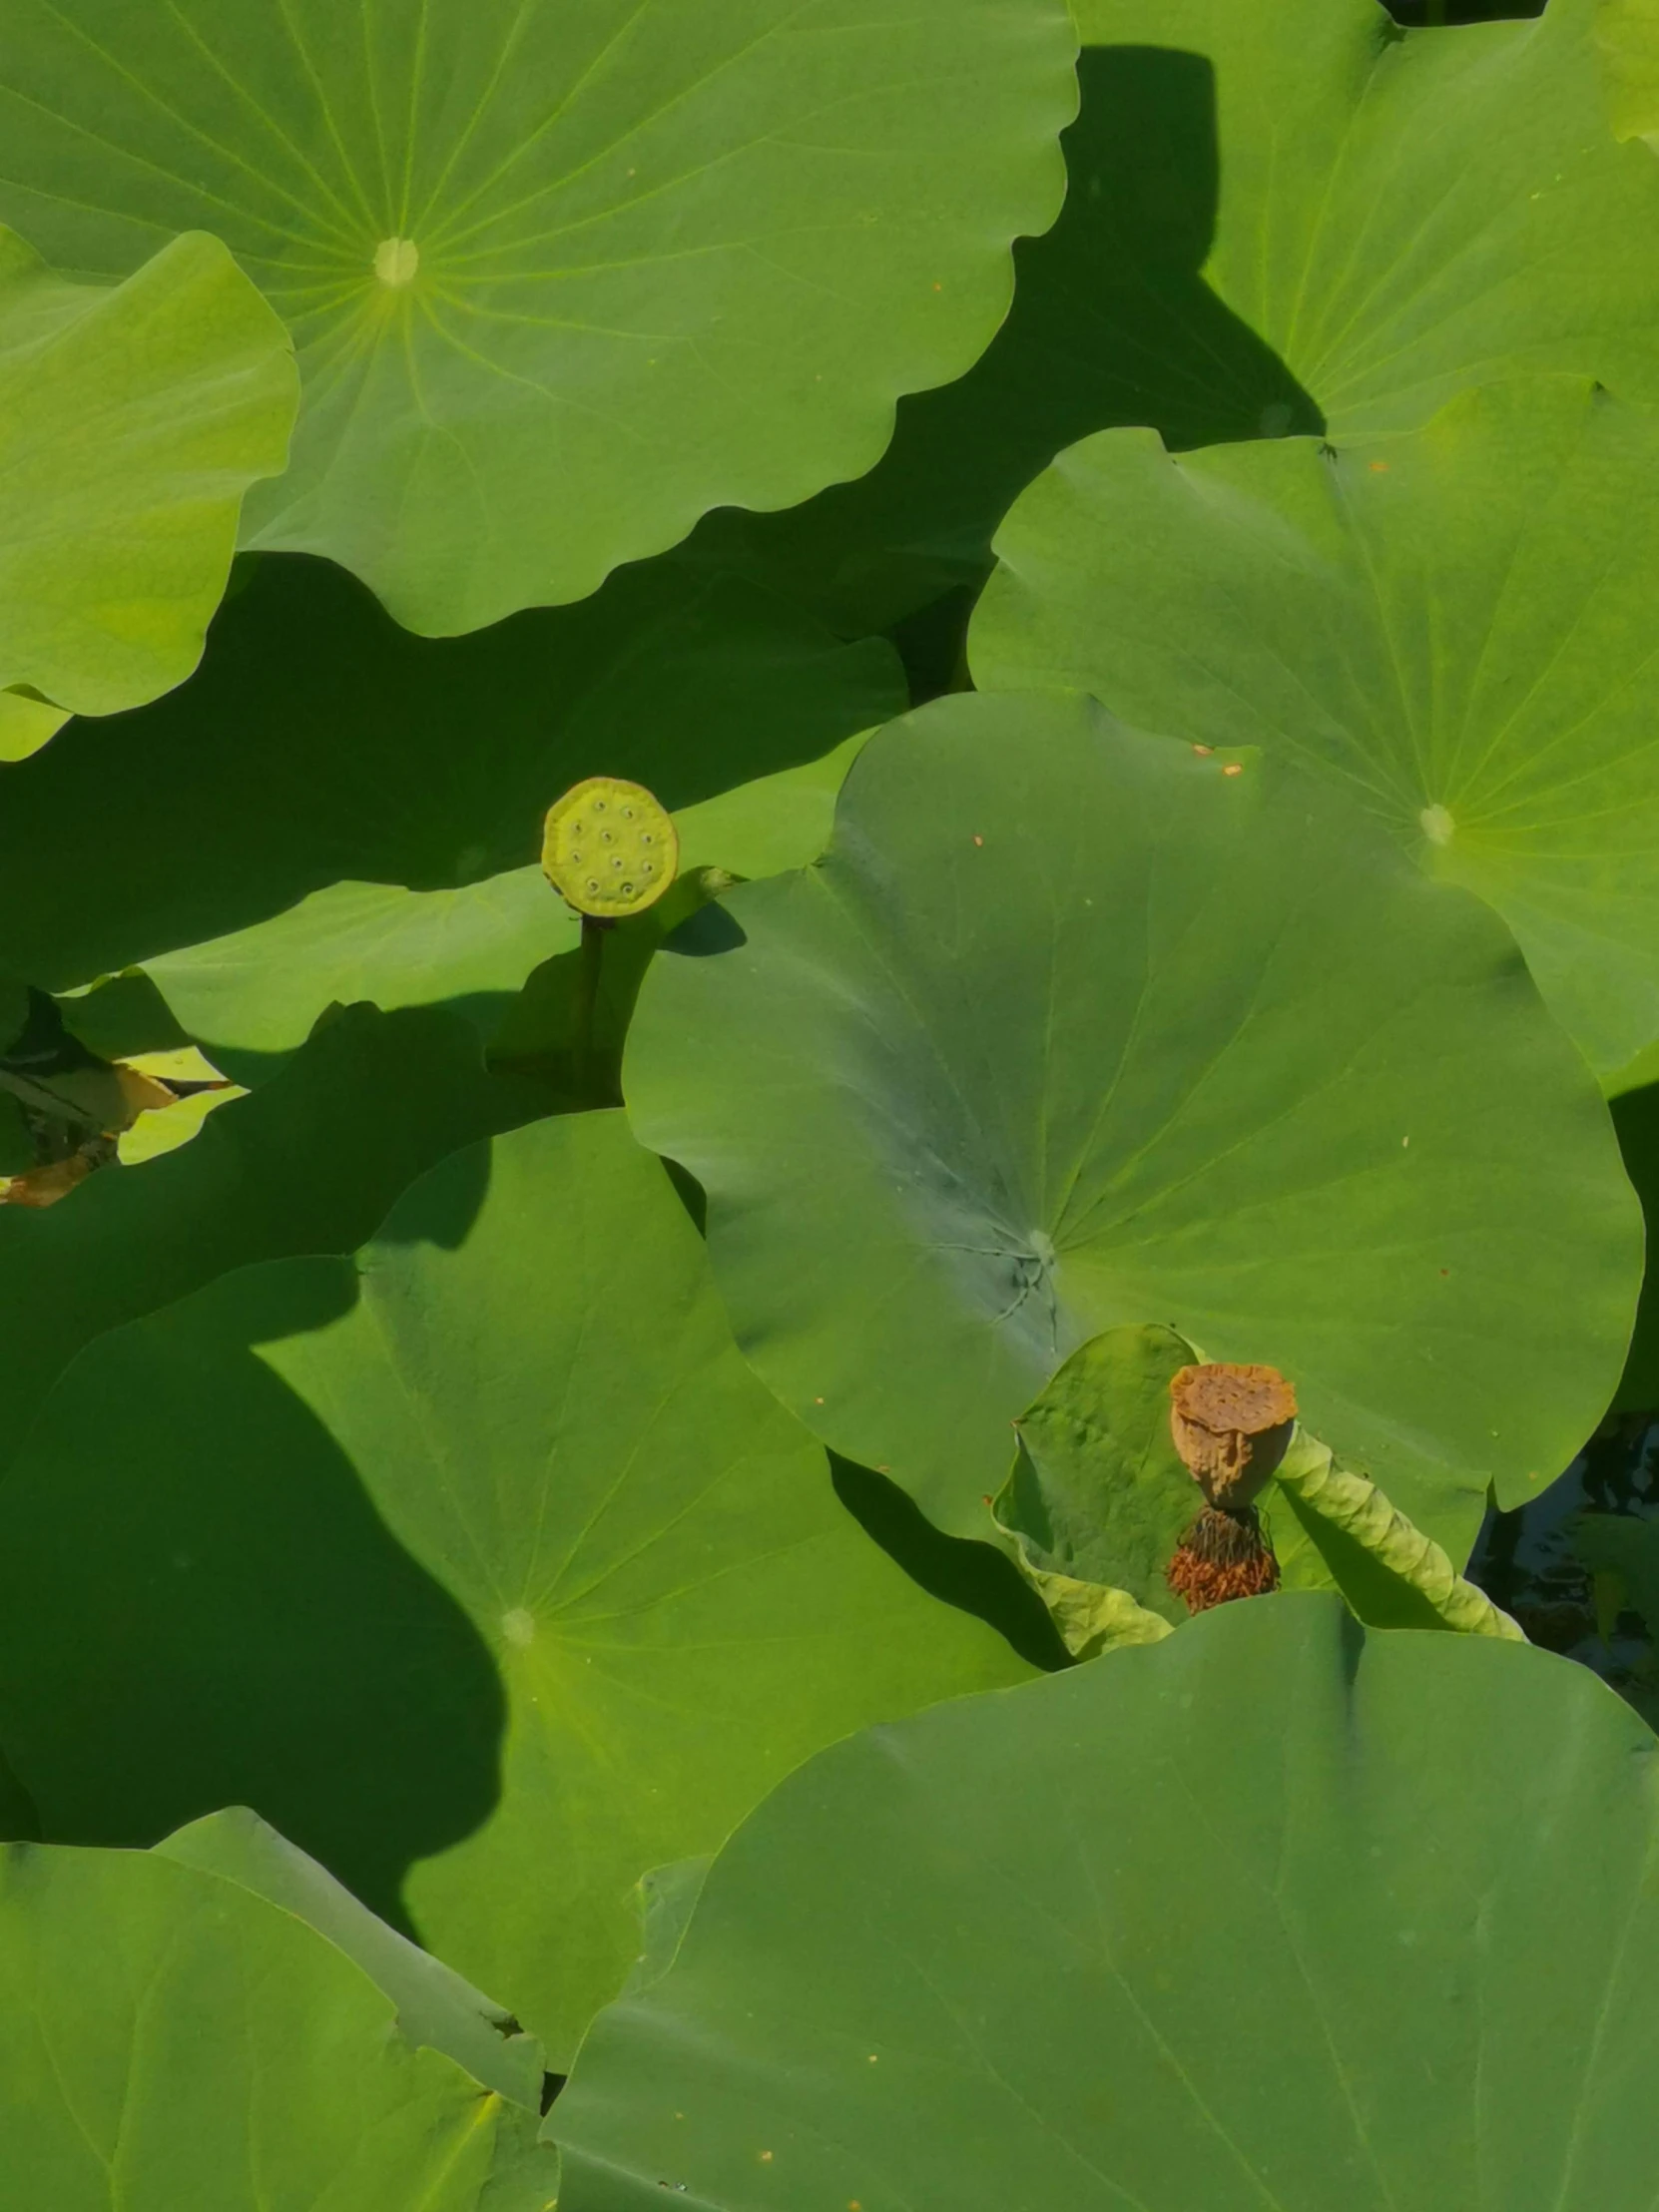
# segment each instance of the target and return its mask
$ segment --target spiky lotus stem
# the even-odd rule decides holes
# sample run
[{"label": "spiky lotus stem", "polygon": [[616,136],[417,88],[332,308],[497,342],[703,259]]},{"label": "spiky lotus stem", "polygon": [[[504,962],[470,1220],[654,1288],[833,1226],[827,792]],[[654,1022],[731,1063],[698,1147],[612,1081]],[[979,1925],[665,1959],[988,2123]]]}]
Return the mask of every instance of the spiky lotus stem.
[{"label": "spiky lotus stem", "polygon": [[1269,1593],[1280,1587],[1279,1564],[1263,1533],[1256,1507],[1248,1505],[1230,1510],[1206,1506],[1183,1535],[1166,1570],[1167,1583],[1194,1615],[1231,1600]]}]

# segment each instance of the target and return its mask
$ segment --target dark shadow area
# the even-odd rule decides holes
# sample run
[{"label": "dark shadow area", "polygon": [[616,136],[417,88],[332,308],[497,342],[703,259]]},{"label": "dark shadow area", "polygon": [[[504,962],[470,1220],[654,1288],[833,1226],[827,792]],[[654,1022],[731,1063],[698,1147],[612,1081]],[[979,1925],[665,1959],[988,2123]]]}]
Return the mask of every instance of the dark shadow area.
[{"label": "dark shadow area", "polygon": [[1051,1671],[1073,1663],[1039,1597],[1004,1554],[989,1544],[943,1535],[906,1493],[885,1476],[830,1452],[833,1484],[840,1501],[881,1549],[928,1594],[980,1619],[1003,1636],[1020,1657],[1033,1666]]},{"label": "dark shadow area", "polygon": [[1466,1572],[1478,1585],[1522,1626],[1530,1641],[1586,1665],[1629,1701],[1653,1725],[1659,1725],[1659,1610],[1646,1618],[1638,1601],[1649,1594],[1598,1571],[1600,1551],[1616,1549],[1581,1536],[1581,1530],[1611,1522],[1643,1524],[1659,1530],[1659,1412],[1640,1409],[1609,1416],[1560,1479],[1518,1509],[1489,1510]]},{"label": "dark shadow area", "polygon": [[0,1751],[0,1843],[42,1841],[42,1834],[38,1813],[4,1754]]},{"label": "dark shadow area", "polygon": [[1625,1170],[1641,1201],[1646,1225],[1648,1256],[1631,1344],[1615,1404],[1618,1409],[1659,1406],[1659,1083],[1622,1094],[1611,1102],[1611,1112]]},{"label": "dark shadow area", "polygon": [[962,585],[953,588],[893,626],[889,635],[903,666],[913,708],[953,691],[970,688],[967,666],[966,634],[978,593],[972,586]]},{"label": "dark shadow area", "polygon": [[1017,244],[1015,299],[1005,324],[979,362],[956,384],[900,399],[893,444],[871,473],[777,517],[722,511],[706,519],[691,547],[713,561],[735,562],[798,593],[849,635],[890,628],[955,588],[976,586],[988,567],[990,536],[1016,495],[1065,446],[1109,426],[1150,425],[1174,448],[1324,429],[1322,413],[1276,354],[1207,287],[1201,273],[1214,236],[1220,188],[1214,69],[1206,58],[1158,48],[1087,48],[1080,59],[1081,112],[1065,136],[1069,193],[1057,225],[1044,237]]},{"label": "dark shadow area", "polygon": [[471,1834],[495,1806],[505,1703],[490,1655],[460,1607],[392,1539],[335,1439],[252,1348],[320,1325],[352,1304],[357,1282],[350,1261],[300,1260],[246,1272],[91,1349],[0,1491],[0,1727],[50,1842],[146,1847],[188,1820],[227,1805],[248,1804],[407,1934],[398,1888],[410,1864]]},{"label": "dark shadow area", "polygon": [[738,949],[749,941],[738,918],[719,900],[713,900],[701,907],[675,930],[664,949],[675,955],[696,958],[713,958]]},{"label": "dark shadow area", "polygon": [[1394,20],[1407,27],[1441,27],[1500,20],[1535,18],[1544,12],[1545,0],[1383,0]]},{"label": "dark shadow area", "polygon": [[[876,639],[848,645],[757,583],[665,558],[618,572],[593,599],[574,607],[532,610],[473,636],[433,641],[400,630],[356,580],[321,560],[265,557],[215,620],[202,667],[181,689],[130,715],[73,723],[30,761],[0,768],[0,970],[53,990],[264,920],[323,886],[348,878],[428,889],[458,886],[536,860],[545,809],[574,782],[597,772],[640,780],[673,810],[824,755],[842,739],[902,710],[902,679],[891,649]],[[63,879],[65,826],[73,826],[74,882]]]},{"label": "dark shadow area", "polygon": [[708,1203],[705,1189],[691,1171],[675,1160],[663,1156],[662,1163],[675,1194],[700,1237],[706,1239]]},{"label": "dark shadow area", "polygon": [[[0,1466],[21,1441],[32,1415],[69,1360],[99,1334],[151,1313],[234,1268],[289,1255],[350,1251],[371,1236],[398,1194],[437,1159],[475,1140],[516,1126],[546,1111],[544,1090],[524,1079],[487,1074],[475,1032],[453,1015],[424,1010],[385,1014],[364,1006],[347,1010],[324,1024],[269,1086],[221,1108],[183,1149],[134,1169],[106,1168],[50,1211],[0,1208],[0,1297],[7,1319],[0,1337]],[[479,1156],[474,1201],[481,1201],[487,1177],[487,1156]],[[455,1217],[447,1230],[457,1241],[471,1223]]]}]

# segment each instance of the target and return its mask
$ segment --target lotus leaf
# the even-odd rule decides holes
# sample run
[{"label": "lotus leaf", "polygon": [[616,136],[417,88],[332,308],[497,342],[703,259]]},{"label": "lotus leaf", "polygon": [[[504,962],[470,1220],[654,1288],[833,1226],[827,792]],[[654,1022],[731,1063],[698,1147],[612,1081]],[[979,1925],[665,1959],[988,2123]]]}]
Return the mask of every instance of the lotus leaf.
[{"label": "lotus leaf", "polygon": [[[367,999],[385,1008],[440,1004],[465,1013],[494,1036],[531,969],[576,950],[578,918],[551,892],[541,868],[532,864],[450,890],[417,891],[386,884],[341,881],[247,929],[150,959],[145,970],[161,993],[150,1012],[159,1029],[174,1021],[244,1061],[267,1062],[301,1043],[323,1005]],[[837,787],[862,741],[859,735],[823,758],[735,788],[674,818],[688,861],[742,875],[771,873],[810,862],[828,841]],[[608,939],[606,970],[618,965],[619,945]]]},{"label": "lotus leaf", "polygon": [[1056,136],[1075,108],[1075,35],[1063,0],[906,0],[875,15],[837,0],[399,0],[342,36],[335,0],[201,0],[137,13],[120,0],[14,0],[0,77],[0,130],[8,150],[0,210],[64,265],[123,275],[166,233],[199,226],[222,235],[289,325],[300,358],[304,396],[289,475],[249,510],[247,544],[325,554],[365,577],[399,621],[429,635],[474,629],[522,607],[583,599],[618,565],[671,545],[715,505],[786,506],[872,464],[890,433],[893,396],[959,375],[989,339],[1008,304],[1011,239],[1052,221],[1064,187]]},{"label": "lotus leaf", "polygon": [[1621,139],[1638,136],[1650,138],[1659,130],[1659,10],[1652,0],[1598,0],[1596,25],[1608,89],[1610,109],[1616,133]]},{"label": "lotus leaf", "polygon": [[45,742],[71,713],[103,716],[153,699],[182,681],[195,665],[230,567],[241,503],[251,484],[281,471],[297,393],[292,354],[280,324],[218,241],[200,234],[177,239],[116,286],[67,281],[51,274],[19,237],[0,229],[0,761],[15,761]]},{"label": "lotus leaf", "polygon": [[216,1113],[184,1149],[131,1170],[110,1166],[48,1213],[0,1208],[0,1291],[8,1319],[0,1338],[0,1465],[15,1451],[49,1387],[76,1354],[98,1335],[182,1298],[231,1268],[286,1254],[351,1250],[370,1233],[396,1195],[444,1153],[545,1110],[546,1092],[527,1080],[485,1075],[475,1031],[450,1013],[385,1014],[355,1006],[325,1024],[271,1086]]},{"label": "lotus leaf", "polygon": [[[1171,1439],[1172,1384],[1200,1355],[1171,1329],[1121,1328],[1103,1333],[1074,1352],[1018,1422],[1013,1471],[993,1501],[993,1516],[1074,1657],[1087,1658],[1122,1644],[1156,1641],[1190,1616],[1167,1576],[1178,1546],[1195,1522],[1206,1497]],[[1365,1478],[1337,1465],[1329,1448],[1298,1427],[1258,1499],[1286,1587],[1339,1589],[1362,1618],[1378,1626],[1439,1627],[1519,1638],[1522,1633]]]},{"label": "lotus leaf", "polygon": [[950,2205],[957,2212],[1064,2205],[1078,2212],[1458,2211],[1646,2212],[1659,2148],[1649,2060],[1659,2028],[1658,1748],[1649,1729],[1586,1671],[1544,1653],[1492,1641],[1360,1630],[1330,1597],[1289,1595],[1225,1606],[1167,1640],[1005,1692],[958,1702],[830,1749],[785,1783],[720,1853],[668,1972],[600,2016],[548,2124],[561,2149],[560,2212],[643,2212],[684,2196],[712,2212]]},{"label": "lotus leaf", "polygon": [[713,558],[744,559],[853,628],[882,627],[985,571],[992,532],[1016,494],[1062,447],[1113,425],[1152,425],[1173,449],[1325,429],[1340,438],[1419,424],[1462,387],[1526,369],[1573,370],[1644,401],[1659,396],[1659,176],[1645,147],[1619,148],[1608,136],[1587,0],[1552,0],[1541,22],[1403,32],[1371,0],[1077,0],[1082,110],[1066,141],[1069,199],[1054,231],[1017,249],[1018,281],[1012,313],[981,361],[957,383],[901,401],[892,446],[869,475],[781,516],[712,516],[700,536]]},{"label": "lotus leaf", "polygon": [[298,1260],[241,1271],[161,1316],[101,1340],[65,1378],[0,1491],[0,1670],[6,1750],[50,1837],[143,1841],[205,1803],[250,1802],[381,1911],[406,1909],[429,1948],[508,2004],[563,2066],[594,2009],[621,1986],[638,1941],[630,1888],[652,1866],[712,1849],[780,1776],[823,1744],[868,1721],[1029,1672],[991,1629],[919,1592],[840,1508],[822,1451],[756,1382],[733,1347],[700,1244],[662,1171],[613,1112],[543,1122],[449,1159],[413,1187],[355,1260]]},{"label": "lotus leaf", "polygon": [[[904,706],[903,680],[892,649],[874,640],[849,645],[757,586],[663,562],[623,575],[581,610],[530,612],[483,636],[437,643],[400,633],[358,585],[320,562],[264,561],[215,625],[203,670],[179,692],[119,728],[71,727],[36,761],[0,774],[0,936],[9,966],[58,991],[143,962],[161,980],[176,1013],[202,1041],[233,1053],[244,1078],[260,1074],[260,1057],[292,1050],[330,999],[456,1005],[489,1022],[537,962],[574,940],[573,927],[536,867],[542,820],[553,798],[587,773],[626,773],[698,819],[686,825],[688,865],[720,858],[749,873],[771,844],[790,865],[820,849],[842,761],[824,758]],[[75,824],[76,896],[61,897],[61,826]],[[747,788],[726,835],[721,809]]]},{"label": "lotus leaf", "polygon": [[1185,1606],[1168,1587],[1164,1569],[1204,1500],[1171,1441],[1169,1384],[1194,1356],[1194,1349],[1170,1329],[1125,1327],[1106,1331],[1075,1351],[1017,1421],[1014,1466],[991,1507],[996,1524],[1014,1543],[1020,1564],[1054,1614],[1070,1651],[1082,1658],[1122,1641],[1151,1641],[1188,1617]]},{"label": "lotus leaf", "polygon": [[1243,445],[1173,459],[1150,433],[1112,432],[1070,450],[1018,502],[997,537],[1002,564],[975,619],[971,657],[982,687],[1078,686],[1141,725],[1209,744],[1265,744],[1340,776],[1430,873],[1478,891],[1510,922],[1547,1000],[1608,1082],[1659,1037],[1659,743],[1652,731],[1659,686],[1647,641],[1648,610],[1659,581],[1659,420],[1569,378],[1502,384],[1458,398],[1421,432],[1383,439]]},{"label": "lotus leaf", "polygon": [[1603,1104],[1579,1056],[1545,1014],[1502,923],[1459,888],[1429,881],[1330,783],[1277,760],[1227,761],[1123,729],[1090,702],[1008,696],[942,699],[872,738],[844,784],[830,851],[815,868],[739,887],[680,930],[646,975],[623,1069],[629,1111],[643,1139],[690,1170],[707,1192],[710,1252],[743,1349],[786,1402],[848,1458],[890,1470],[946,1529],[983,1536],[1018,1414],[1078,1344],[1108,1328],[1159,1318],[1218,1360],[1266,1361],[1294,1380],[1308,1423],[1461,1561],[1493,1478],[1504,1500],[1526,1496],[1565,1464],[1610,1397],[1640,1275],[1640,1227]]},{"label": "lotus leaf", "polygon": [[[1646,147],[1617,145],[1608,131],[1592,0],[1552,0],[1539,19],[1405,33],[1372,0],[1291,0],[1264,13],[1220,0],[1077,0],[1084,45],[1175,50],[1203,57],[1213,71],[1221,191],[1202,276],[1218,297],[1279,355],[1340,439],[1419,425],[1455,393],[1500,372],[1546,369],[1597,375],[1629,398],[1659,397],[1659,174]],[[1146,383],[1170,388],[1196,368],[1176,316],[1124,316],[1117,342],[1130,349],[1160,348],[1143,366]],[[1170,130],[1168,114],[1151,113],[1149,134]],[[1293,426],[1283,416],[1260,424],[1263,433]]]},{"label": "lotus leaf", "polygon": [[9,2195],[23,2212],[177,2212],[187,2204],[225,2212],[313,2212],[333,2202],[372,2212],[550,2212],[557,2159],[525,2141],[532,2120],[434,2049],[414,2047],[393,2031],[392,2004],[366,1973],[299,1919],[242,1886],[151,1853],[0,1847],[0,2140]]},{"label": "lotus leaf", "polygon": [[502,2008],[368,1911],[315,1862],[246,1808],[234,1808],[196,1820],[153,1848],[156,1854],[232,1882],[300,1919],[356,1963],[396,2006],[398,2031],[409,2044],[442,2051],[487,2088],[538,2113],[545,2083],[540,2048]]}]

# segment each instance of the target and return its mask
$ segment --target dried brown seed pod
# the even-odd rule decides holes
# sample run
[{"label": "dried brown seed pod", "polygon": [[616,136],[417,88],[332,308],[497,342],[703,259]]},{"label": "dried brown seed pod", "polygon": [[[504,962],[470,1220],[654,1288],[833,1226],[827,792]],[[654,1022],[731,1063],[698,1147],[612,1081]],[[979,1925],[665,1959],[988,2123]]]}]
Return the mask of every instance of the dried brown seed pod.
[{"label": "dried brown seed pod", "polygon": [[1233,1599],[1269,1593],[1280,1587],[1278,1562],[1263,1533],[1253,1505],[1233,1512],[1206,1507],[1183,1536],[1166,1570],[1166,1581],[1194,1615]]},{"label": "dried brown seed pod", "polygon": [[1257,1365],[1206,1364],[1185,1366],[1171,1379],[1171,1428],[1176,1449],[1213,1507],[1238,1509],[1254,1500],[1282,1460],[1295,1424],[1297,1405],[1294,1387],[1275,1368]]}]

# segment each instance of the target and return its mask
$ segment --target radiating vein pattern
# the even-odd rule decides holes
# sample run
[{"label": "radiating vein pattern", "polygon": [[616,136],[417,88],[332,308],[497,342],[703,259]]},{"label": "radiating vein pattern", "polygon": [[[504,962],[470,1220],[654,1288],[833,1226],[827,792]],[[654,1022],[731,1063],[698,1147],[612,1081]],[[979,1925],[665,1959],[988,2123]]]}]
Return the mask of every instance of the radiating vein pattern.
[{"label": "radiating vein pattern", "polygon": [[19,0],[0,57],[0,214],[64,267],[117,275],[183,228],[221,234],[290,325],[300,348],[306,395],[292,470],[251,513],[249,544],[328,553],[361,573],[412,628],[470,629],[527,604],[582,598],[619,562],[669,545],[716,503],[782,506],[871,464],[886,439],[895,394],[959,374],[990,336],[1007,301],[1011,240],[1052,220],[1064,181],[1055,139],[1074,106],[1073,35],[1061,0],[892,0],[876,14],[850,0],[174,0],[137,12],[117,0]]}]

